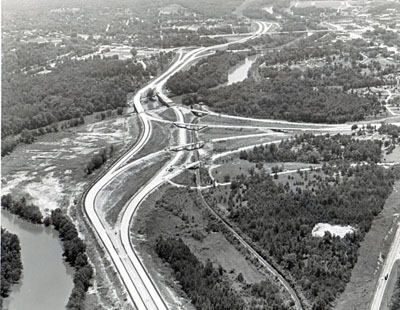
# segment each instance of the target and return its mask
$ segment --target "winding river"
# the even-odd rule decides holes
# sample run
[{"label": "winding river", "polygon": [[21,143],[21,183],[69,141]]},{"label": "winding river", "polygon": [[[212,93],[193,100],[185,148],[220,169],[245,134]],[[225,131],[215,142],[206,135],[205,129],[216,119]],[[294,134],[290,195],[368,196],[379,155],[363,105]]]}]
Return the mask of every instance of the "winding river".
[{"label": "winding river", "polygon": [[21,246],[21,255],[23,266],[23,274],[20,282],[16,285],[12,286],[10,296],[3,300],[3,309],[7,310],[64,310],[73,287],[73,280],[72,282],[73,270],[64,261],[62,257],[62,248],[56,232],[52,229],[32,224],[22,220],[2,209],[1,212],[1,226],[10,232],[18,235]]}]

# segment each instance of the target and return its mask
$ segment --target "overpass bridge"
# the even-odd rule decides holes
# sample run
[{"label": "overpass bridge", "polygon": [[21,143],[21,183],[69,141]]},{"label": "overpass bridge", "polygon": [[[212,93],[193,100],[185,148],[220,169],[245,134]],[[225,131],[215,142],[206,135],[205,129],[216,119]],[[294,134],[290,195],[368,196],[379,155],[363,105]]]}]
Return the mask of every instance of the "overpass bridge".
[{"label": "overpass bridge", "polygon": [[167,151],[171,151],[175,152],[182,151],[190,151],[198,149],[203,148],[205,144],[205,141],[199,141],[195,143],[184,144],[186,145],[172,146],[168,148],[167,147]]},{"label": "overpass bridge", "polygon": [[208,125],[206,125],[190,124],[174,122],[173,124],[177,127],[187,129],[187,130],[200,131],[208,127]]}]

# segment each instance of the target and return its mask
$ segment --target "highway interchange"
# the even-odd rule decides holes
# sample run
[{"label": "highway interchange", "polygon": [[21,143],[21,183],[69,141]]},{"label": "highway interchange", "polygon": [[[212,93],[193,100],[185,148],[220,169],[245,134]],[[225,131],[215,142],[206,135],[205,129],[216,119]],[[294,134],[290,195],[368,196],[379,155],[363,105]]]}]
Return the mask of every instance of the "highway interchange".
[{"label": "highway interchange", "polygon": [[[131,302],[138,309],[152,309],[165,310],[170,308],[131,244],[130,228],[132,220],[139,206],[146,198],[152,192],[164,183],[169,181],[182,172],[182,169],[174,169],[177,165],[184,168],[198,164],[189,162],[184,150],[174,152],[171,160],[136,193],[128,202],[121,213],[114,228],[105,221],[104,215],[96,207],[96,200],[100,192],[113,180],[118,177],[132,165],[144,159],[140,158],[131,163],[127,162],[148,143],[153,132],[152,121],[172,123],[172,122],[155,118],[146,112],[141,101],[150,89],[154,89],[164,101],[171,102],[163,92],[163,88],[168,78],[197,59],[208,55],[218,49],[225,48],[230,44],[244,42],[268,32],[273,25],[263,22],[256,22],[258,30],[248,36],[231,42],[208,47],[203,47],[192,49],[180,49],[177,53],[177,59],[168,70],[136,93],[131,103],[137,112],[142,125],[142,131],[139,139],[132,148],[112,164],[91,186],[85,194],[83,202],[86,216],[94,230],[99,241],[105,249],[117,272]],[[285,279],[253,249],[246,242],[228,223],[224,222],[229,228],[237,239],[256,257],[267,270],[277,277],[293,299],[297,310],[303,309],[301,303],[295,291]],[[276,124],[285,125],[287,130],[300,130],[296,125],[303,125],[305,124],[280,121],[243,118],[214,114],[222,118],[233,118],[266,123],[266,128],[272,129],[269,125]],[[341,131],[350,131],[351,124],[333,125],[308,124],[302,130],[317,130],[322,132]],[[380,281],[376,296],[371,310],[378,310],[386,285]],[[178,146],[183,146],[188,144],[187,130],[181,126],[178,130]],[[184,109],[174,106],[173,111],[175,112],[178,124],[185,124]],[[240,149],[219,154],[215,154],[212,159],[219,158],[241,150]],[[394,247],[398,250],[400,246],[399,228],[398,230]],[[384,273],[389,271],[392,266],[386,264]],[[225,127],[233,125],[213,125]],[[212,208],[208,206],[211,212],[215,213]],[[258,125],[252,128],[260,128]],[[236,126],[243,128],[247,126]]]}]

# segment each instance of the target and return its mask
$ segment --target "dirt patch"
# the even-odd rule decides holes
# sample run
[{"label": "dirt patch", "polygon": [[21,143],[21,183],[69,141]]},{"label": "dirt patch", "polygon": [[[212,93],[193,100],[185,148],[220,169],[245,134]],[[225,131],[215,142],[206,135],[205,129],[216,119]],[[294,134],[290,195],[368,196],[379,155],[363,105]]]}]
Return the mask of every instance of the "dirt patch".
[{"label": "dirt patch", "polygon": [[364,240],[361,244],[359,251],[358,261],[353,269],[351,276],[350,281],[347,285],[345,290],[338,298],[334,310],[361,309],[368,309],[374,293],[375,285],[380,275],[380,269],[382,265],[382,255],[386,256],[389,250],[394,234],[394,228],[399,218],[393,215],[400,213],[400,181],[397,181],[394,187],[395,189],[386,201],[384,208],[377,218],[373,222],[371,229],[366,235]]}]

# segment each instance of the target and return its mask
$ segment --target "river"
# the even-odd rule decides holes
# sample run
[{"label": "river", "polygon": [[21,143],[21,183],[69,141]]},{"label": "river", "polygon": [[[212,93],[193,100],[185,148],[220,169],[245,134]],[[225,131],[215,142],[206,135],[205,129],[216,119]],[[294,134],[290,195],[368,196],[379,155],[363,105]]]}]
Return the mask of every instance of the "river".
[{"label": "river", "polygon": [[240,82],[246,79],[247,77],[248,72],[250,68],[255,61],[257,57],[257,55],[253,55],[255,56],[246,57],[245,61],[240,63],[240,64],[231,69],[228,73],[228,81],[225,85],[231,85],[235,83]]},{"label": "river", "polygon": [[3,300],[3,309],[16,310],[64,310],[73,287],[73,270],[64,261],[62,257],[62,247],[57,234],[52,228],[46,228],[42,226],[32,224],[22,220],[2,209],[1,212],[1,226],[10,232],[18,235],[21,246],[21,256],[23,267],[23,274],[19,284],[12,286],[10,296]]}]

